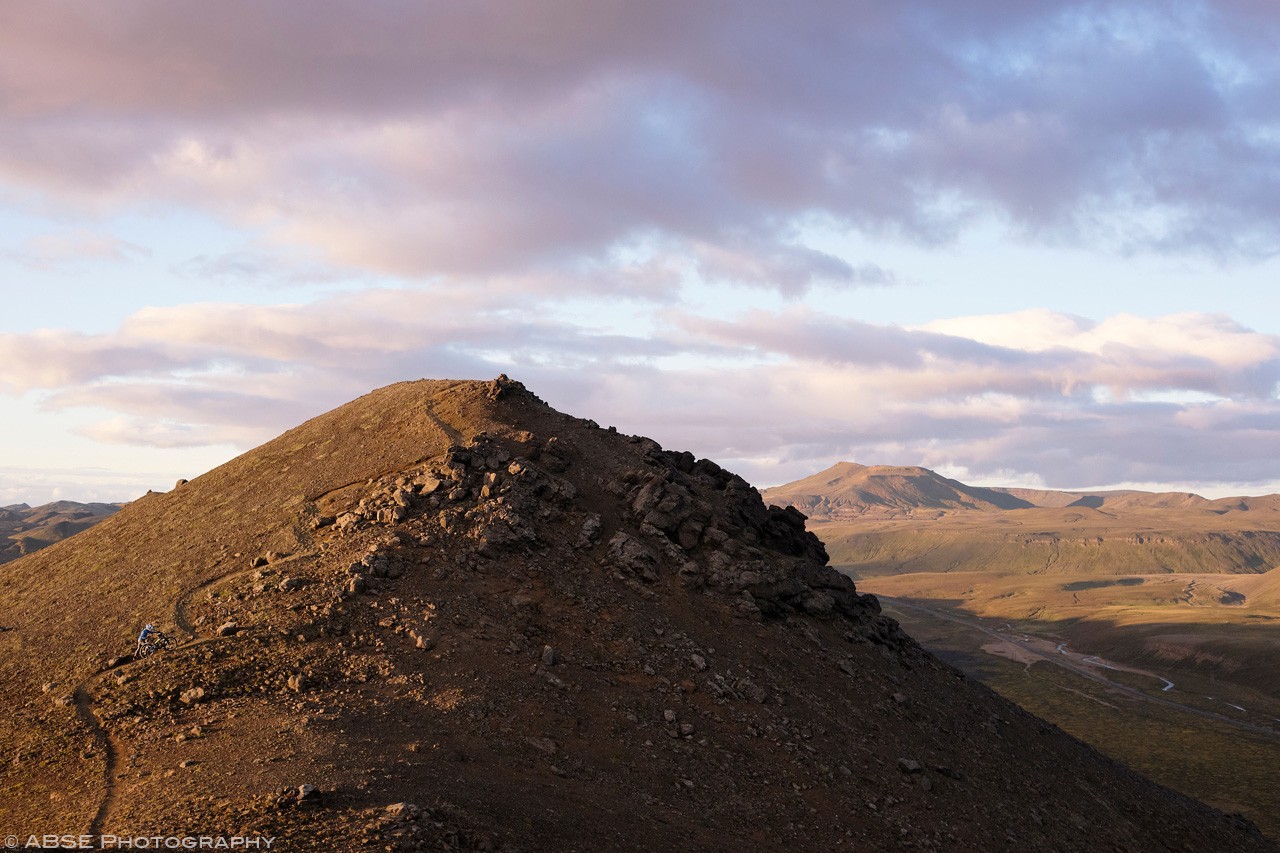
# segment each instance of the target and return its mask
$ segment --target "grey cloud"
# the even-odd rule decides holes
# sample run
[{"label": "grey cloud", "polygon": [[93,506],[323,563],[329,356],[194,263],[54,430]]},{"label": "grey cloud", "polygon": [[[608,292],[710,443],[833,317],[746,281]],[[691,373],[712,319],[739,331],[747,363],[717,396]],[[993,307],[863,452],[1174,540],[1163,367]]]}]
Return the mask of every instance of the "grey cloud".
[{"label": "grey cloud", "polygon": [[[195,205],[242,223],[267,211],[278,223],[273,239],[318,248],[340,266],[415,277],[558,270],[652,238],[694,258],[700,245],[746,260],[707,265],[707,273],[798,292],[815,283],[884,284],[887,277],[795,245],[796,227],[812,216],[867,233],[899,232],[926,242],[947,241],[992,213],[1034,238],[1105,243],[1118,251],[1201,252],[1224,258],[1270,256],[1280,248],[1280,149],[1272,132],[1280,74],[1271,47],[1239,24],[1248,17],[1274,27],[1274,15],[1251,4],[946,3],[679,4],[564,1],[541,4],[172,3],[140,0],[108,7],[54,2],[0,12],[0,174],[12,185],[96,204],[162,200]],[[604,277],[623,292],[636,283]]]},{"label": "grey cloud", "polygon": [[130,501],[142,496],[148,489],[160,490],[170,488],[181,472],[124,472],[98,468],[32,468],[0,465],[0,506],[20,502],[36,505],[58,500],[97,501],[109,502]]},{"label": "grey cloud", "polygon": [[196,255],[174,266],[173,271],[182,277],[218,282],[249,283],[268,286],[281,287],[293,285],[338,282],[350,279],[354,276],[326,266],[289,257],[275,251],[246,248],[226,252],[216,255]]},{"label": "grey cloud", "polygon": [[[643,432],[714,458],[763,486],[808,475],[839,460],[967,469],[970,480],[992,483],[1011,476],[1038,478],[1051,488],[1098,486],[1123,482],[1204,484],[1207,489],[1223,482],[1266,485],[1280,482],[1280,461],[1273,452],[1280,438],[1280,407],[1273,402],[1241,419],[1202,429],[1180,422],[1179,414],[1196,407],[1150,404],[1080,406],[1041,402],[1007,422],[974,415],[936,416],[910,406],[873,407],[808,404],[801,389],[791,394],[775,387],[759,368],[749,378],[720,376],[717,384],[730,386],[721,392],[707,387],[680,387],[680,381],[662,377],[663,386],[630,405],[598,399],[583,409],[628,431]],[[660,397],[664,401],[661,419],[645,412]],[[637,386],[633,376],[626,386],[634,393]],[[814,407],[825,416],[813,418]]]},{"label": "grey cloud", "polygon": [[889,366],[899,368],[921,368],[927,358],[940,357],[950,364],[960,363],[1032,368],[1042,363],[1060,368],[1076,358],[1070,353],[1036,354],[1005,347],[993,346],[959,336],[871,323],[850,318],[822,315],[807,309],[798,309],[786,312],[751,311],[738,320],[716,320],[675,312],[667,313],[668,319],[691,336],[717,342],[743,353],[771,353],[831,365]]}]

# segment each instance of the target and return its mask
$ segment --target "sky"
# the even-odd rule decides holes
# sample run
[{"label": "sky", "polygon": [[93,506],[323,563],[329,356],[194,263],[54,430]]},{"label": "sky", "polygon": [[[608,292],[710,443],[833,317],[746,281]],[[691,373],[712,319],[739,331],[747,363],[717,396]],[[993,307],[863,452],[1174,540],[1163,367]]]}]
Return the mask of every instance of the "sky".
[{"label": "sky", "polygon": [[395,380],[513,376],[558,409],[714,459],[761,486],[790,481],[841,460],[929,467],[967,482],[1055,488],[1143,487],[1225,495],[1280,491],[1280,9],[1270,2],[927,0],[834,2],[550,0],[528,2],[21,0],[0,5],[0,503],[127,499],[195,476],[311,417]]}]

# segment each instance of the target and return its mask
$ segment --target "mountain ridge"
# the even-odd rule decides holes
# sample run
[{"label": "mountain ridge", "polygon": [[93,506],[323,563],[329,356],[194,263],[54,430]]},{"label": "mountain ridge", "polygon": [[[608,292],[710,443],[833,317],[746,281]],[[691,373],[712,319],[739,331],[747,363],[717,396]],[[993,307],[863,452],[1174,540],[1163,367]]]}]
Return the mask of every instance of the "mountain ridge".
[{"label": "mountain ridge", "polygon": [[1132,489],[1058,490],[995,486],[973,486],[941,475],[931,469],[919,466],[871,465],[842,461],[809,476],[761,490],[766,499],[793,505],[815,520],[826,521],[878,514],[900,514],[918,510],[980,510],[989,511],[1040,508],[1061,508],[1126,509],[1145,507],[1160,509],[1203,509],[1218,513],[1280,506],[1280,493],[1256,496],[1234,496],[1212,499],[1190,492],[1155,492]]},{"label": "mountain ridge", "polygon": [[[1280,496],[1234,497],[1211,500],[1190,493],[1113,490],[1070,492],[1010,489],[1011,498],[1042,505],[1002,507],[976,498],[984,493],[923,468],[852,466],[843,463],[818,474],[761,492],[766,503],[795,506],[808,516],[810,527],[824,540],[834,563],[862,576],[904,572],[997,571],[1007,573],[1097,574],[1156,573],[1261,573],[1280,565]],[[918,499],[920,483],[955,495],[944,501]],[[885,489],[872,500],[860,500],[862,484],[873,479]],[[899,488],[902,471],[910,472],[906,488]],[[881,469],[891,476],[874,477]]]},{"label": "mountain ridge", "polygon": [[0,507],[0,563],[5,563],[41,549],[85,530],[119,510],[123,503],[84,503],[60,500],[33,507],[25,503]]},{"label": "mountain ridge", "polygon": [[[0,822],[22,835],[52,825],[147,834],[165,829],[276,835],[283,849],[777,849],[879,849],[901,845],[993,850],[1142,848],[1151,842],[1235,850],[1275,850],[1251,825],[1152,784],[990,693],[926,653],[836,570],[795,509],[767,508],[751,485],[716,464],[555,411],[518,383],[501,377],[491,382],[422,381],[386,387],[306,423],[171,492],[145,496],[90,530],[0,568],[9,629],[0,633],[0,690],[19,699],[0,723],[0,743],[13,758],[0,767]],[[139,625],[150,620],[176,635],[178,647],[138,661],[126,654]]]}]

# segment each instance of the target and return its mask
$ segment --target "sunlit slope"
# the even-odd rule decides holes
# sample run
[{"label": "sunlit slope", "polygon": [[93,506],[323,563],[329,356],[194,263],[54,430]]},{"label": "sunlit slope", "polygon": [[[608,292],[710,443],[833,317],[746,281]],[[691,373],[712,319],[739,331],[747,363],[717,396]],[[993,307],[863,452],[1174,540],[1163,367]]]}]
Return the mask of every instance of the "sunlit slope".
[{"label": "sunlit slope", "polygon": [[1036,509],[999,513],[956,513],[929,520],[810,522],[810,528],[824,540],[834,564],[849,567],[862,576],[903,572],[987,571],[1026,574],[1047,574],[1262,573],[1280,565],[1280,518],[1270,512],[1271,525],[1256,517],[1240,518],[1230,515],[1137,511],[1111,517],[1090,509]]},{"label": "sunlit slope", "polygon": [[907,466],[866,466],[848,462],[842,462],[812,476],[781,486],[764,490],[762,495],[767,502],[781,505],[790,504],[815,519],[852,518],[868,514],[897,515],[923,510],[983,509],[988,510],[1023,508],[1033,504],[1002,491],[968,486],[924,468]]},{"label": "sunlit slope", "polygon": [[1280,496],[1238,497],[1210,500],[1188,492],[1155,493],[1130,490],[1082,492],[972,487],[922,468],[901,468],[840,463],[822,472],[763,492],[766,502],[797,507],[809,517],[809,526],[825,542],[833,562],[861,576],[907,572],[985,571],[1026,574],[1262,573],[1280,565]]}]

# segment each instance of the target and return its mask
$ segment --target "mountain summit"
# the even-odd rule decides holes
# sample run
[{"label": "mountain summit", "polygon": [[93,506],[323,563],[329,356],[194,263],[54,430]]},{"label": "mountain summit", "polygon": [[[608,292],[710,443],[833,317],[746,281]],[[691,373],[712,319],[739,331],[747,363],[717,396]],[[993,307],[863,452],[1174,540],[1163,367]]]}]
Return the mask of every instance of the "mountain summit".
[{"label": "mountain summit", "polygon": [[[923,651],[836,571],[796,510],[765,507],[755,489],[716,464],[556,412],[515,381],[425,381],[389,386],[320,417],[169,493],[149,495],[78,536],[1,567],[0,687],[9,707],[0,720],[0,823],[19,836],[54,832],[275,836],[274,850],[922,849],[1021,850],[1275,849],[1251,825],[1152,784],[997,697]],[[145,621],[173,633],[178,647],[135,661],[127,653]]]},{"label": "mountain summit", "polygon": [[765,498],[773,504],[795,506],[807,515],[825,520],[839,520],[874,515],[893,515],[912,514],[921,510],[1000,510],[1030,508],[1032,503],[1002,490],[972,486],[944,477],[930,469],[913,466],[868,466],[850,462],[839,462],[829,468],[805,478],[780,486],[765,490]]}]

